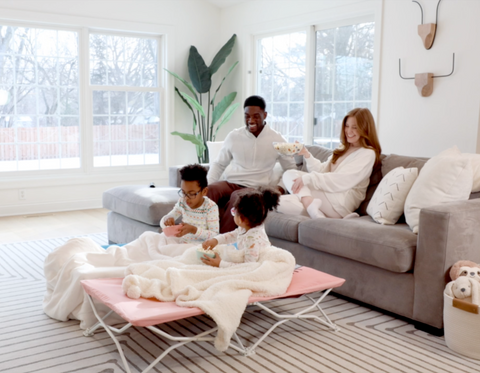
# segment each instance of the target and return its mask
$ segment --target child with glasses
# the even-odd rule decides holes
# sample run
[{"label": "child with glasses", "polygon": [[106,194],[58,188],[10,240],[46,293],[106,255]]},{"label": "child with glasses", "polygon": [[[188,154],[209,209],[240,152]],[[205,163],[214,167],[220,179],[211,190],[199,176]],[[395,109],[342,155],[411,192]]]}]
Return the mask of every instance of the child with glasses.
[{"label": "child with glasses", "polygon": [[202,242],[216,236],[219,232],[219,214],[217,204],[211,200],[206,196],[208,191],[207,180],[207,171],[205,167],[197,164],[191,164],[180,169],[181,183],[181,188],[179,191],[180,198],[171,211],[161,219],[160,224],[162,229],[168,226],[173,226],[178,218],[182,216],[182,222],[179,232],[173,237],[167,239],[167,243],[195,243]]},{"label": "child with glasses", "polygon": [[[271,211],[278,206],[280,196],[279,192],[272,188],[261,188],[254,190],[246,190],[241,192],[231,211],[238,228],[231,232],[218,235],[206,241],[202,244],[203,250],[212,249],[219,244],[228,244],[237,243],[237,249],[245,251],[244,262],[257,262],[262,248],[271,246],[263,224],[269,211]],[[214,258],[204,255],[201,259],[203,263],[216,267],[229,267],[239,263],[228,262],[221,259],[220,255],[216,253]]]}]

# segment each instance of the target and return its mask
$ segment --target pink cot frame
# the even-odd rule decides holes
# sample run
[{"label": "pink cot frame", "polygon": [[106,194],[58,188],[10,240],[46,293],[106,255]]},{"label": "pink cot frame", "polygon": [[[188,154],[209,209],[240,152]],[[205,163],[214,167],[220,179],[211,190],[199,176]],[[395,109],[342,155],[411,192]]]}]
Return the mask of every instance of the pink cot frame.
[{"label": "pink cot frame", "polygon": [[[131,373],[130,369],[122,348],[114,333],[121,334],[132,326],[145,327],[156,334],[178,343],[171,346],[164,351],[142,372],[145,373],[149,371],[171,351],[193,341],[211,341],[215,339],[211,334],[217,331],[217,327],[212,328],[191,337],[179,337],[173,336],[161,330],[155,326],[161,324],[203,314],[202,310],[198,308],[178,307],[175,302],[163,302],[153,299],[130,299],[123,293],[121,277],[111,279],[97,279],[81,281],[98,322],[82,334],[91,337],[98,328],[103,327],[115,343],[127,373]],[[249,305],[255,305],[279,320],[274,324],[253,344],[246,347],[235,332],[233,336],[234,342],[230,341],[230,347],[246,356],[254,354],[257,346],[281,324],[294,319],[312,319],[328,327],[336,332],[340,329],[332,322],[319,305],[326,296],[332,289],[343,285],[344,279],[335,277],[308,267],[299,267],[294,272],[290,286],[284,294],[274,297],[263,297],[253,296],[249,298]],[[279,314],[265,305],[269,300],[304,296],[313,303],[295,314]],[[113,312],[115,312],[128,323],[119,329],[106,324],[105,319]],[[93,298],[107,306],[110,310],[105,316],[101,317],[96,309]],[[307,294],[322,291],[316,299]],[[322,316],[310,312],[319,310]]]}]

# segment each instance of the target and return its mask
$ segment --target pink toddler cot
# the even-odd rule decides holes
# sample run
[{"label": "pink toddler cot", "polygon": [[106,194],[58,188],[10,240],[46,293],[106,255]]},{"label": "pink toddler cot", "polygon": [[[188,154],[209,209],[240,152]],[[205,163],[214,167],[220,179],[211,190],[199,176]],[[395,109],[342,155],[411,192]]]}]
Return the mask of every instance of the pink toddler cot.
[{"label": "pink toddler cot", "polygon": [[[131,372],[120,344],[114,333],[121,334],[132,326],[144,327],[161,336],[178,343],[171,346],[158,356],[142,373],[148,372],[163,358],[171,351],[193,341],[214,341],[212,334],[216,331],[217,327],[212,328],[191,337],[176,337],[161,330],[156,325],[203,314],[202,310],[198,308],[178,307],[175,302],[163,302],[153,299],[130,299],[122,292],[122,278],[113,278],[111,279],[103,279],[83,280],[82,284],[98,322],[84,332],[84,336],[92,336],[99,327],[103,327],[115,343],[127,372]],[[251,346],[245,346],[235,332],[229,346],[245,356],[252,354],[260,343],[281,324],[294,319],[312,319],[336,331],[340,330],[329,318],[322,309],[319,304],[333,288],[341,286],[346,280],[335,277],[308,267],[299,267],[294,272],[290,286],[284,294],[276,297],[263,297],[253,296],[249,298],[249,305],[255,305],[279,320],[274,324]],[[299,297],[305,295],[313,303],[295,314],[279,314],[268,307],[268,300],[284,298]],[[119,329],[106,324],[105,319],[113,312],[115,312],[128,323]],[[103,317],[99,316],[92,297],[109,308],[110,312]],[[320,292],[315,299],[309,293]],[[320,315],[310,312],[320,311]]]}]

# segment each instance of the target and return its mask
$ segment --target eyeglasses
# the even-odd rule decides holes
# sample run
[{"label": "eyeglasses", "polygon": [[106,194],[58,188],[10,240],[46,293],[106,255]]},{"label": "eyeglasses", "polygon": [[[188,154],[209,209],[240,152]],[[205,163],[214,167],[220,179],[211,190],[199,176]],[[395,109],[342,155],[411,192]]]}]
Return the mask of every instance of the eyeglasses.
[{"label": "eyeglasses", "polygon": [[232,216],[236,216],[237,211],[235,207],[234,207],[230,210],[232,215]]},{"label": "eyeglasses", "polygon": [[181,189],[178,191],[178,195],[181,197],[186,197],[184,198],[192,199],[196,197],[196,196],[202,192],[202,190],[199,191],[195,193],[186,193],[182,190]]}]

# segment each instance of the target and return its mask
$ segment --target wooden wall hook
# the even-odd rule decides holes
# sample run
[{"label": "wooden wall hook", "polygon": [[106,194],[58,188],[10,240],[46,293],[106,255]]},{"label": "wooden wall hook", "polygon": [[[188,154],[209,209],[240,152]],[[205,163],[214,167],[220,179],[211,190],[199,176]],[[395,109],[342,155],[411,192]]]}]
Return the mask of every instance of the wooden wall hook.
[{"label": "wooden wall hook", "polygon": [[424,46],[428,51],[431,48],[435,39],[436,28],[436,24],[432,23],[428,23],[430,24],[424,24],[418,25],[418,34],[421,38]]},{"label": "wooden wall hook", "polygon": [[433,78],[434,74],[432,73],[418,73],[420,74],[415,74],[415,79],[414,81],[419,93],[422,97],[427,97],[431,95],[433,91]]},{"label": "wooden wall hook", "polygon": [[453,53],[452,60],[452,70],[449,74],[441,75],[435,75],[432,73],[425,73],[417,74],[413,77],[406,77],[402,76],[401,69],[401,59],[399,59],[399,76],[403,79],[407,80],[414,79],[415,84],[417,87],[418,91],[422,97],[427,97],[431,95],[433,91],[433,78],[447,77],[452,75],[455,69],[455,53]]},{"label": "wooden wall hook", "polygon": [[423,24],[423,9],[420,3],[415,0],[411,1],[418,4],[420,8],[421,12],[421,23],[418,27],[418,34],[421,38],[424,46],[427,50],[431,48],[435,39],[438,21],[438,10],[441,0],[438,1],[436,9],[436,19],[435,23]]}]

